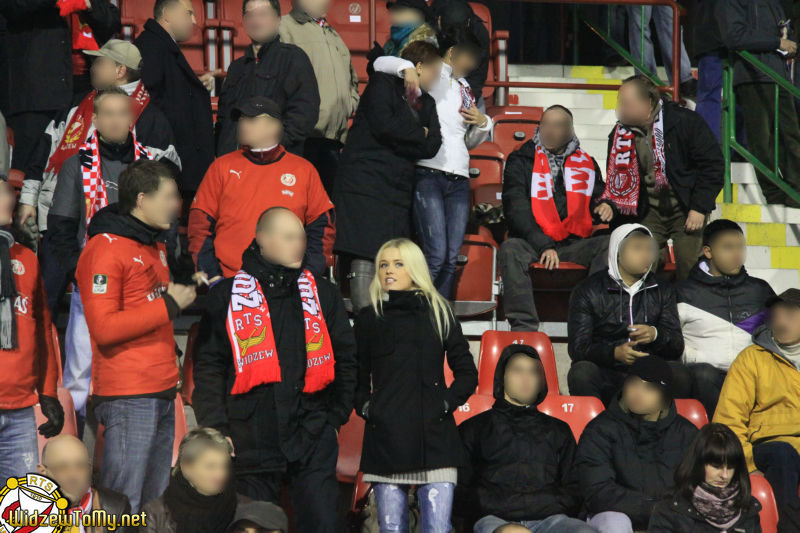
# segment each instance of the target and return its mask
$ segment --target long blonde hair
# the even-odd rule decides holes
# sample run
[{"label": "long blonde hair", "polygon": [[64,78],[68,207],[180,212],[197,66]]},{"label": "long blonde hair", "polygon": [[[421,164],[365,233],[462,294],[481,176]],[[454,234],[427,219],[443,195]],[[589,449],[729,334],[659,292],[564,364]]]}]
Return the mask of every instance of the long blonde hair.
[{"label": "long blonde hair", "polygon": [[386,250],[391,249],[397,249],[404,262],[405,268],[417,290],[421,292],[427,301],[432,312],[434,325],[442,342],[449,333],[451,320],[454,318],[449,304],[436,289],[431,278],[423,252],[414,242],[405,238],[396,238],[388,241],[382,245],[376,256],[375,263],[376,272],[370,287],[370,297],[372,306],[378,316],[382,316],[382,305],[386,294],[381,285],[379,277],[380,260]]}]

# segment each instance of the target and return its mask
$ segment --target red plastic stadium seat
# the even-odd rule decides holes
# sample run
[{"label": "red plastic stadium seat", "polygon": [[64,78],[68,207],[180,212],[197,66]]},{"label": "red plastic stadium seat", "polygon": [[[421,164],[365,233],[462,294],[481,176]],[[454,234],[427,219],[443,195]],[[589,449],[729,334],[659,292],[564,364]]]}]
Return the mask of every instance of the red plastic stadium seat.
[{"label": "red plastic stadium seat", "polygon": [[477,394],[473,394],[467,401],[466,403],[458,407],[453,413],[456,424],[458,425],[470,418],[491,409],[495,399],[491,396]]},{"label": "red plastic stadium seat", "polygon": [[478,235],[466,235],[459,254],[466,262],[460,260],[456,270],[453,297],[456,302],[456,314],[460,317],[476,316],[495,311],[497,306],[495,290],[495,282],[497,277],[496,246],[491,239]]},{"label": "red plastic stadium seat", "polygon": [[[64,423],[60,435],[68,434],[69,435],[78,436],[76,417],[72,398],[69,390],[58,386],[57,393],[58,399],[64,411]],[[35,418],[37,427],[48,421],[42,413],[40,404],[37,403],[34,407]],[[39,457],[41,458],[42,451],[48,439],[37,432],[37,436],[39,453]]]},{"label": "red plastic stadium seat", "polygon": [[772,488],[768,482],[763,476],[751,473],[750,478],[752,495],[760,502],[762,509],[759,514],[762,529],[762,533],[777,533],[778,515],[777,507]]},{"label": "red plastic stadium seat", "polygon": [[199,332],[199,322],[195,322],[190,327],[187,334],[187,339],[182,368],[182,381],[180,391],[184,403],[188,405],[192,405],[192,396],[194,388],[193,369],[193,364],[195,357],[195,352],[197,348],[196,342]]},{"label": "red plastic stadium seat", "polygon": [[513,344],[523,344],[533,347],[539,354],[544,369],[546,382],[548,387],[548,396],[555,396],[559,394],[558,373],[552,343],[546,334],[539,332],[519,332],[485,331],[481,339],[479,361],[479,377],[478,394],[493,396],[493,387],[495,370],[499,357],[506,346]]},{"label": "red plastic stadium seat", "polygon": [[675,401],[677,413],[690,421],[699,429],[710,423],[705,409],[701,403],[694,399],[676,399]]},{"label": "red plastic stadium seat", "polygon": [[187,421],[185,415],[184,404],[180,395],[176,395],[175,402],[175,422],[174,431],[173,450],[172,465],[175,466],[178,461],[180,443],[188,431]]},{"label": "red plastic stadium seat", "polygon": [[359,470],[363,440],[365,421],[357,415],[354,409],[351,413],[349,420],[340,428],[338,437],[339,449],[339,454],[337,464],[337,479],[342,482],[349,483],[354,483]]},{"label": "red plastic stadium seat", "polygon": [[[372,49],[373,45],[369,38],[369,15],[370,4],[369,0],[345,0],[332,2],[328,13],[327,20],[340,35],[349,49],[354,67],[360,79],[366,80],[367,53]],[[384,2],[375,1],[376,32],[375,40],[382,45],[388,40],[389,28],[388,11]]]},{"label": "red plastic stadium seat", "polygon": [[[494,46],[495,36],[493,32],[491,16],[489,8],[485,5],[477,2],[469,2],[469,4],[476,15],[481,19],[487,30],[491,40],[489,49],[494,50]],[[489,68],[487,74],[487,80],[495,80],[494,61],[490,59],[489,64]],[[494,87],[485,87],[482,92],[484,99],[488,102],[494,92]]]},{"label": "red plastic stadium seat", "polygon": [[57,384],[60,388],[63,384],[63,370],[62,365],[60,343],[58,331],[55,324],[51,324],[51,332],[52,340],[54,348],[56,361],[57,364],[58,376]]},{"label": "red plastic stadium seat", "polygon": [[512,106],[504,106],[490,109],[489,113],[494,121],[493,136],[492,141],[500,146],[501,150],[506,157],[520,145],[528,140],[532,139],[539,124],[543,111],[541,107]]},{"label": "red plastic stadium seat", "polygon": [[542,322],[567,322],[569,297],[573,288],[588,275],[588,269],[576,263],[566,262],[560,262],[558,269],[548,270],[540,263],[533,263],[530,267],[530,275],[534,289],[536,310]]},{"label": "red plastic stadium seat", "polygon": [[576,441],[578,441],[584,429],[588,423],[604,410],[604,406],[598,398],[585,396],[559,396],[554,395],[546,397],[539,407],[540,411],[568,423],[575,437]]},{"label": "red plastic stadium seat", "polygon": [[472,204],[473,206],[481,204],[489,204],[495,206],[502,206],[502,194],[503,186],[499,183],[491,184],[482,185],[472,190]]},{"label": "red plastic stadium seat", "polygon": [[470,185],[472,190],[487,184],[502,184],[505,158],[500,146],[492,142],[485,142],[470,150],[470,166],[469,171],[471,180]]},{"label": "red plastic stadium seat", "polygon": [[353,495],[351,503],[351,512],[355,513],[359,513],[367,501],[367,497],[371,488],[371,484],[363,481],[363,472],[358,472],[355,484],[354,483]]}]

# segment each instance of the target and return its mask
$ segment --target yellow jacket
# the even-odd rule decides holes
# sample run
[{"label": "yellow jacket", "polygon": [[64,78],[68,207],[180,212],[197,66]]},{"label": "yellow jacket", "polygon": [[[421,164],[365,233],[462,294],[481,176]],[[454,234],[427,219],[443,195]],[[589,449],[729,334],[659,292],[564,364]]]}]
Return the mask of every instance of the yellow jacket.
[{"label": "yellow jacket", "polygon": [[800,454],[800,372],[792,363],[782,356],[768,328],[763,328],[755,332],[753,339],[754,344],[743,350],[732,363],[724,383],[713,421],[727,425],[736,433],[742,443],[750,472],[757,469],[753,457],[753,445],[764,442],[775,441],[790,443]]}]

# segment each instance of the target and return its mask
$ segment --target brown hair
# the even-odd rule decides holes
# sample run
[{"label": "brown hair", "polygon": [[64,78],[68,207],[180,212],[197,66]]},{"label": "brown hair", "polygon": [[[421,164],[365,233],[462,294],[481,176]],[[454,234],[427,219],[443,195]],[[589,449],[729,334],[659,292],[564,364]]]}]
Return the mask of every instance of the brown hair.
[{"label": "brown hair", "polygon": [[93,100],[93,105],[94,113],[97,114],[99,109],[100,103],[106,96],[116,95],[117,96],[122,96],[129,99],[129,96],[121,87],[117,86],[112,86],[105,89],[98,91]]},{"label": "brown hair", "polygon": [[642,75],[636,75],[628,78],[623,81],[621,85],[632,84],[637,88],[639,97],[642,99],[649,99],[653,108],[661,101],[661,94],[659,88],[648,78]]},{"label": "brown hair", "polygon": [[169,167],[160,162],[141,158],[128,166],[120,175],[118,179],[118,204],[120,213],[129,214],[136,206],[139,193],[149,194],[158,190],[163,179],[175,179]]},{"label": "brown hair", "polygon": [[423,40],[417,40],[406,45],[401,54],[401,58],[411,62],[416,66],[421,63],[426,64],[441,60],[438,49],[435,45]]}]

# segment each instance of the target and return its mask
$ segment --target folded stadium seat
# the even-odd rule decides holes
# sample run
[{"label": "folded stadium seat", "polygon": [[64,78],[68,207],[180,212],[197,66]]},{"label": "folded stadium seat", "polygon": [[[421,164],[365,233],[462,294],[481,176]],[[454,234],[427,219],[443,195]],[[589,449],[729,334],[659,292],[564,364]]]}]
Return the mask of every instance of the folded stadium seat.
[{"label": "folded stadium seat", "polygon": [[190,327],[187,333],[186,347],[184,353],[183,363],[181,369],[181,382],[180,391],[184,404],[188,405],[192,405],[192,396],[194,388],[193,369],[193,363],[195,356],[195,352],[197,348],[196,343],[199,332],[199,322],[195,322]]},{"label": "folded stadium seat", "polygon": [[598,398],[586,396],[570,396],[548,395],[545,399],[539,406],[540,411],[568,423],[575,437],[576,441],[579,441],[582,432],[588,423],[604,410],[604,406]]},{"label": "folded stadium seat", "polygon": [[487,141],[470,150],[470,163],[469,174],[471,179],[469,187],[473,190],[483,185],[492,184],[502,184],[505,158],[500,146],[492,142]]},{"label": "folded stadium seat", "polygon": [[480,204],[490,204],[494,206],[502,206],[502,184],[495,184],[488,184],[479,186],[471,191],[472,197],[472,206]]},{"label": "folded stadium seat", "polygon": [[371,488],[371,484],[363,481],[363,473],[359,471],[357,475],[353,490],[353,494],[351,502],[350,512],[358,514],[367,502],[367,498]]},{"label": "folded stadium seat", "polygon": [[694,399],[676,399],[675,401],[677,413],[690,421],[699,429],[710,423],[705,409],[701,403]]},{"label": "folded stadium seat", "polygon": [[762,507],[762,509],[759,514],[762,529],[762,533],[777,533],[778,513],[777,507],[772,488],[769,483],[763,476],[755,474],[750,474],[751,490],[752,495],[758,500]]},{"label": "folded stadium seat", "polygon": [[455,274],[455,280],[453,294],[455,314],[459,317],[473,317],[492,312],[492,320],[496,319],[497,297],[497,250],[496,245],[490,237],[479,235],[466,235],[461,248]]},{"label": "folded stadium seat", "polygon": [[539,354],[544,369],[545,377],[548,388],[548,396],[559,394],[558,372],[552,343],[548,336],[541,332],[525,332],[485,331],[481,338],[479,357],[479,375],[478,394],[493,396],[493,387],[495,370],[499,357],[506,346],[513,344],[523,344],[533,347]]},{"label": "folded stadium seat", "polygon": [[541,107],[513,106],[494,107],[487,110],[494,122],[492,141],[500,147],[503,154],[507,157],[521,144],[533,138],[541,118],[543,110]]},{"label": "folded stadium seat", "polygon": [[[61,404],[64,411],[64,423],[60,435],[68,434],[77,437],[78,431],[75,411],[72,398],[68,389],[59,386],[57,390],[57,396]],[[37,427],[48,421],[42,413],[40,403],[34,405],[35,422]],[[39,457],[41,457],[42,450],[48,439],[37,432],[37,436],[39,453]]]},{"label": "folded stadium seat", "polygon": [[542,322],[567,322],[569,297],[573,288],[588,275],[588,269],[580,264],[562,261],[558,269],[547,270],[543,264],[537,262],[530,265],[530,274],[534,291],[534,299],[537,312]]},{"label": "folded stadium seat", "polygon": [[[367,77],[367,61],[366,56],[373,46],[369,36],[370,4],[369,0],[333,1],[328,12],[327,21],[340,35],[350,51],[352,62],[360,80],[366,83]],[[386,8],[385,2],[378,0],[374,2],[376,13],[376,31],[375,40],[382,45],[388,40],[389,30],[388,10]]]},{"label": "folded stadium seat", "polygon": [[489,410],[492,406],[494,402],[494,398],[490,396],[478,394],[473,394],[465,403],[452,412],[456,423],[458,425],[472,417]]},{"label": "folded stadium seat", "polygon": [[346,483],[355,483],[359,468],[363,441],[365,421],[353,410],[348,421],[340,428],[338,436],[339,452],[336,469],[338,481]]}]

